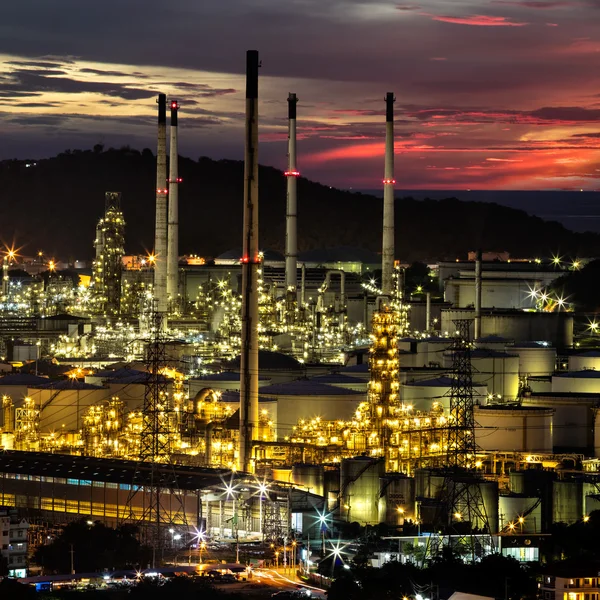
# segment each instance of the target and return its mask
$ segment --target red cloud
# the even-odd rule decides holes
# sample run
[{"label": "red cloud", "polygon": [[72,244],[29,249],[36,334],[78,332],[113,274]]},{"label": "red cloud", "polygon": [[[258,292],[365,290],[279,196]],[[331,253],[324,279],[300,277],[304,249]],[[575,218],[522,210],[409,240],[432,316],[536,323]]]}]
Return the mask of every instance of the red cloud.
[{"label": "red cloud", "polygon": [[474,15],[461,17],[457,17],[445,15],[436,15],[428,13],[419,13],[424,16],[428,16],[433,20],[449,23],[474,26],[479,26],[498,27],[502,26],[517,27],[528,25],[528,23],[524,22],[515,21],[503,16],[479,15]]}]

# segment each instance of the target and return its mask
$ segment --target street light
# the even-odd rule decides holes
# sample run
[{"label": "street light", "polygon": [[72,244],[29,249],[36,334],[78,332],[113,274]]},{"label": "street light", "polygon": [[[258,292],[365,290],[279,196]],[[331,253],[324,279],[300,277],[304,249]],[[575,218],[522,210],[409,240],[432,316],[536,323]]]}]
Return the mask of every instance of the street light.
[{"label": "street light", "polygon": [[520,516],[518,519],[518,521],[520,525],[520,529],[521,535],[523,532],[523,524],[525,520],[523,516]]}]

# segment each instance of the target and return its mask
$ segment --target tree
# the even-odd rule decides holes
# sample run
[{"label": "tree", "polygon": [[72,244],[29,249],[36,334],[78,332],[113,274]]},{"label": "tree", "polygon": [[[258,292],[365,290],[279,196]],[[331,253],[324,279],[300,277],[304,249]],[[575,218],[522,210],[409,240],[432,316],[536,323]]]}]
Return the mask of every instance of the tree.
[{"label": "tree", "polygon": [[137,530],[134,526],[125,525],[113,530],[100,522],[96,522],[91,525],[84,519],[67,525],[59,536],[49,545],[40,546],[34,555],[34,561],[47,572],[69,573],[71,569],[71,549],[73,553],[73,566],[77,572],[90,572],[99,571],[105,568],[112,569],[124,568],[147,564],[151,556],[151,551],[148,547],[142,546],[136,537]]},{"label": "tree", "polygon": [[36,591],[29,586],[18,583],[16,580],[10,579],[5,579],[0,582],[0,598],[14,600],[36,600]]}]

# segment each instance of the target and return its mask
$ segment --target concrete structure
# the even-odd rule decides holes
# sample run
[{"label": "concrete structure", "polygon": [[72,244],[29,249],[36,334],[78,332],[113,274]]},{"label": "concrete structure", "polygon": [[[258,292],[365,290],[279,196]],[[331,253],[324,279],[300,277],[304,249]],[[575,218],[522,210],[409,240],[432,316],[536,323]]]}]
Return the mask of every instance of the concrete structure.
[{"label": "concrete structure", "polygon": [[384,179],[383,216],[382,261],[382,292],[384,297],[391,298],[393,291],[393,273],[395,253],[394,191],[394,116],[393,105],[395,101],[394,93],[388,92],[386,96],[386,123]]},{"label": "concrete structure", "polygon": [[297,179],[299,175],[296,158],[296,109],[297,99],[296,94],[290,93],[288,97],[288,167],[285,173],[287,181],[286,227],[285,279],[286,290],[293,293],[294,302],[296,300],[297,276]]},{"label": "concrete structure", "polygon": [[0,554],[6,561],[8,568],[8,573],[9,577],[22,578],[27,576],[28,558],[28,535],[29,523],[24,519],[19,517],[18,511],[14,509],[4,508],[0,508]]},{"label": "concrete structure", "polygon": [[167,225],[167,199],[168,191],[167,184],[166,151],[166,94],[158,94],[158,130],[157,153],[156,200],[155,235],[154,255],[155,259],[154,284],[154,296],[158,312],[167,313],[167,240],[168,236]]},{"label": "concrete structure", "polygon": [[473,374],[477,381],[486,385],[489,393],[498,399],[500,398],[506,401],[512,401],[517,398],[519,391],[519,360],[518,356],[505,352],[483,349],[476,349],[471,354]]},{"label": "concrete structure", "polygon": [[259,365],[258,354],[259,346],[258,329],[259,325],[258,302],[258,270],[260,265],[259,250],[258,201],[258,74],[259,62],[258,51],[251,50],[247,51],[246,75],[246,135],[244,177],[244,206],[242,272],[242,318],[240,376],[240,421],[239,470],[248,471],[254,469],[251,463],[252,443],[258,424],[258,373]]},{"label": "concrete structure", "polygon": [[178,113],[179,105],[176,100],[170,100],[170,106],[171,110],[169,179],[168,221],[167,277],[167,295],[172,307],[176,305],[179,294],[179,274],[178,270],[179,256],[179,226],[178,193],[181,180],[178,173]]}]

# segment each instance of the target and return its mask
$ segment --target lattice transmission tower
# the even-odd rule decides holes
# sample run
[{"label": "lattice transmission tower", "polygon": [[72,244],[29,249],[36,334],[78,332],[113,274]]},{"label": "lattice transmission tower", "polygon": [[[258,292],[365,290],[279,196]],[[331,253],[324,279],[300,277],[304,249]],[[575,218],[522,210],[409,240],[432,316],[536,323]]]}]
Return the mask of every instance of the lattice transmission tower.
[{"label": "lattice transmission tower", "polygon": [[[485,503],[483,490],[486,483],[476,472],[476,449],[472,372],[471,357],[471,342],[469,338],[470,319],[454,320],[456,331],[452,347],[452,385],[451,389],[447,452],[444,468],[444,482],[440,495],[440,501],[436,527],[445,535],[442,539],[445,545],[465,555],[470,555],[473,562],[494,548],[492,533]],[[441,544],[436,551],[441,552]]]}]

